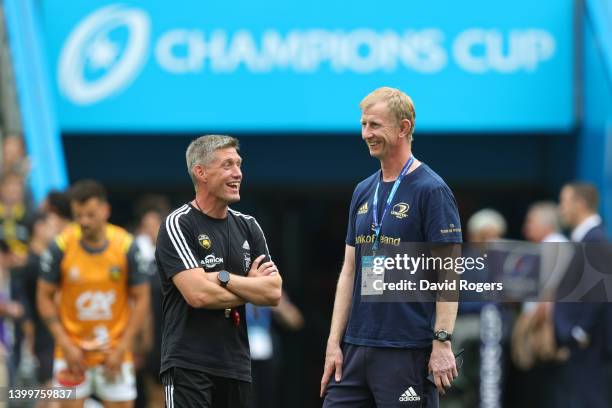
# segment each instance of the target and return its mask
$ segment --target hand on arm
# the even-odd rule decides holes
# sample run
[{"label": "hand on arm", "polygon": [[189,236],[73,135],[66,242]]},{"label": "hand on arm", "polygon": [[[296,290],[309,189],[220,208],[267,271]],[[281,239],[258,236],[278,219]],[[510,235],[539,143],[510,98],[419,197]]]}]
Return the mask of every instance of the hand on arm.
[{"label": "hand on arm", "polygon": [[253,263],[246,277],[232,274],[231,278],[226,288],[233,293],[251,303],[260,306],[277,306],[280,300],[282,291],[282,279],[275,265],[272,261],[261,263],[265,256],[261,254]]},{"label": "hand on arm", "polygon": [[188,304],[194,308],[221,309],[232,308],[246,303],[244,299],[231,292],[226,288],[221,287],[217,280],[216,273],[205,273],[202,268],[194,268],[178,273],[171,278]]},{"label": "hand on arm", "polygon": [[346,244],[344,262],[340,274],[337,286],[329,338],[327,344],[324,368],[324,372],[321,380],[320,395],[322,397],[329,382],[335,371],[335,380],[340,381],[342,376],[343,356],[340,344],[345,331],[349,315],[353,291],[355,270],[355,248]]},{"label": "hand on arm", "polygon": [[262,255],[255,260],[247,277],[231,274],[230,284],[224,288],[219,284],[217,272],[208,273],[199,268],[190,269],[174,275],[173,281],[189,305],[195,308],[218,309],[232,308],[250,302],[259,305],[274,305],[276,291],[280,292],[282,281],[275,266],[271,261],[259,265],[264,256]]}]

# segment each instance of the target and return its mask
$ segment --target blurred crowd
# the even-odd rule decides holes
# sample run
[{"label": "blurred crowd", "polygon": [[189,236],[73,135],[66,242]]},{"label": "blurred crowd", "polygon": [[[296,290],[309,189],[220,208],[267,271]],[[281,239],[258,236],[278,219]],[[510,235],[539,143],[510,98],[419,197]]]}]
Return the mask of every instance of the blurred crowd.
[{"label": "blurred crowd", "polygon": [[[564,185],[559,194],[559,202],[547,201],[533,203],[527,210],[522,229],[523,240],[538,245],[536,252],[544,258],[546,251],[553,251],[556,265],[540,265],[539,276],[531,289],[536,289],[537,295],[510,302],[473,302],[461,304],[456,327],[455,347],[470,350],[472,368],[459,382],[468,396],[466,406],[477,406],[483,399],[483,393],[490,393],[490,387],[483,386],[484,379],[493,375],[490,370],[491,366],[499,368],[499,386],[497,398],[501,406],[542,407],[612,407],[612,394],[609,386],[612,382],[612,303],[603,301],[604,295],[590,303],[588,298],[597,288],[597,282],[580,281],[583,263],[575,270],[565,266],[583,262],[582,255],[597,247],[610,254],[609,240],[598,212],[599,195],[595,185],[583,182],[573,182]],[[467,223],[467,240],[472,243],[498,243],[511,242],[506,239],[507,224],[503,215],[494,209],[486,208],[472,214]],[[500,333],[496,340],[499,346],[498,353],[486,354],[489,326],[483,323],[489,317],[492,309],[499,315]],[[580,283],[592,289],[581,298],[584,302],[561,301],[568,288],[574,290]],[[496,364],[488,366],[482,362],[486,355],[496,360]],[[569,252],[574,248],[583,248],[576,252]],[[604,275],[610,272],[600,269]],[[580,243],[572,247],[569,243]]]},{"label": "blurred crowd", "polygon": [[[563,275],[549,281],[547,298],[521,302],[493,304],[499,313],[502,328],[499,338],[500,394],[505,406],[537,407],[612,406],[610,395],[612,344],[612,314],[609,303],[570,304],[550,302],[550,294],[563,280]],[[36,287],[41,256],[54,237],[71,221],[70,200],[66,192],[54,191],[37,207],[28,188],[29,163],[20,135],[7,135],[2,141],[2,157],[0,177],[0,386],[51,384],[54,346],[53,338],[38,315],[36,305]],[[170,209],[169,200],[164,196],[150,195],[141,198],[135,206],[133,233],[141,254],[151,268],[151,311],[135,345],[135,361],[139,397],[136,407],[164,407],[164,393],[159,379],[160,349],[161,290],[154,263],[155,242],[160,224]],[[559,202],[536,202],[527,211],[522,231],[524,240],[535,243],[550,242],[608,242],[598,211],[598,191],[588,183],[570,183],[561,190]],[[275,309],[249,307],[247,315],[253,364],[254,390],[253,407],[278,407],[278,338],[275,334],[275,326],[299,331],[304,325],[302,314],[285,296]],[[460,406],[478,406],[479,395],[486,391],[482,384],[483,326],[483,312],[490,303],[461,304],[454,347],[466,349],[466,363],[453,393],[460,396]],[[466,224],[467,242],[491,242],[505,239],[507,227],[503,214],[487,207],[472,215]]]}]

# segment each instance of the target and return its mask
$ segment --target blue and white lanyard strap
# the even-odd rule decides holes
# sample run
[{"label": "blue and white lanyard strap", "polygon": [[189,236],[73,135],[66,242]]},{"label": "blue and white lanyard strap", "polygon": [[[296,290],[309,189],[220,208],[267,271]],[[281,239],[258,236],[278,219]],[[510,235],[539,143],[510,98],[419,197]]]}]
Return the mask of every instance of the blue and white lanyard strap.
[{"label": "blue and white lanyard strap", "polygon": [[[408,173],[410,168],[414,161],[414,156],[411,156],[402,169],[398,177],[395,181],[387,199],[379,223],[378,216],[378,192],[380,185],[380,177],[379,179],[374,193],[373,204],[373,226],[374,236],[373,251],[378,251],[379,238],[383,221],[387,212],[391,206],[395,194],[402,180]],[[382,171],[381,173],[381,179],[382,177]]]}]

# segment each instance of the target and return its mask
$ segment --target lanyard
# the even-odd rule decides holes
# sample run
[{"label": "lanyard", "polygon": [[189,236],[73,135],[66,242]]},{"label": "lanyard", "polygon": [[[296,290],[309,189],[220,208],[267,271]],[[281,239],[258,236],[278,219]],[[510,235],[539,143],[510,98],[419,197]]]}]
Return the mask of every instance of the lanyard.
[{"label": "lanyard", "polygon": [[[390,207],[395,194],[401,182],[408,172],[414,161],[414,156],[411,156],[402,169],[391,190],[388,197],[379,222],[378,217],[378,192],[380,185],[380,177],[379,179],[374,193],[373,204],[373,221],[374,239],[373,250],[375,251],[378,249],[379,237],[381,231],[382,223],[386,214]],[[382,177],[382,171],[381,173],[381,179]]]}]

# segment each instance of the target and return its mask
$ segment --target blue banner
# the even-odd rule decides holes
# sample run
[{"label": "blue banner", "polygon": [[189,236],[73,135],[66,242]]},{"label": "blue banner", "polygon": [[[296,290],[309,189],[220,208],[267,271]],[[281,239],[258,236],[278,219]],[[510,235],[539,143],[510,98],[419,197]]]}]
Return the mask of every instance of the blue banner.
[{"label": "blue banner", "polygon": [[42,13],[50,66],[55,78],[61,129],[74,132],[285,131],[310,132],[314,131],[349,132],[359,131],[359,101],[370,91],[382,85],[397,87],[411,95],[416,104],[416,132],[570,131],[574,125],[573,8],[571,0],[531,1],[405,1],[380,0],[376,4],[362,0],[347,2],[315,0],[300,2],[274,0],[244,1],[158,0],[115,2],[93,0],[66,4],[55,1],[42,1]]}]

